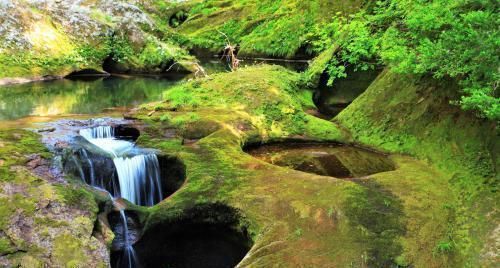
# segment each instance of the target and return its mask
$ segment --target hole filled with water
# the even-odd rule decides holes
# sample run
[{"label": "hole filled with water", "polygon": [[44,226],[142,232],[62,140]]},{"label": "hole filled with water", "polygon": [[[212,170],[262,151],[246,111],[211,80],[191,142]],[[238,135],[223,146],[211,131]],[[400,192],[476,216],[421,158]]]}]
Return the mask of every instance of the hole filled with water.
[{"label": "hole filled with water", "polygon": [[245,148],[245,151],[255,157],[272,164],[305,172],[326,176],[331,176],[339,178],[354,178],[387,171],[394,170],[395,168],[394,164],[386,155],[355,147],[338,144],[312,143],[302,143],[287,142],[283,143],[268,144],[257,146],[249,146]]}]

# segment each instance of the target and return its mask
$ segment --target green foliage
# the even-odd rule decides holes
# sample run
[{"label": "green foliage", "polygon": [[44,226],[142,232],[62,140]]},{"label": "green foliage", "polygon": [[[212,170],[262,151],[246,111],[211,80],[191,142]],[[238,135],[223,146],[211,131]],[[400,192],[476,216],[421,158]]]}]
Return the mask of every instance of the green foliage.
[{"label": "green foliage", "polygon": [[169,90],[164,93],[164,99],[174,108],[179,108],[185,106],[193,107],[194,108],[199,106],[199,101],[193,97],[187,86],[181,86],[176,88]]},{"label": "green foliage", "polygon": [[118,62],[124,62],[133,57],[134,53],[134,50],[127,39],[121,36],[113,35],[112,37],[106,40],[107,46],[111,49],[110,53],[113,57],[113,61],[114,60]]},{"label": "green foliage", "polygon": [[[490,1],[455,1],[449,0],[429,1],[391,0],[393,1],[377,1],[375,6],[368,12],[362,11],[347,18],[336,16],[332,22],[325,27],[315,28],[313,47],[318,50],[323,49],[330,39],[341,47],[326,69],[331,74],[331,80],[345,76],[345,67],[352,64],[358,69],[365,70],[379,63],[388,65],[396,72],[406,74],[431,75],[438,79],[452,78],[459,81],[463,92],[461,99],[455,102],[465,109],[477,111],[480,116],[495,120],[500,119],[500,101],[498,87],[500,76],[498,71],[499,61],[498,49],[500,42],[499,19],[495,3]],[[379,61],[372,61],[375,57]]]},{"label": "green foliage", "polygon": [[174,14],[170,19],[170,26],[175,28],[176,27],[180,26],[184,20],[185,21],[187,18],[188,14],[186,14],[186,12],[182,10],[180,10],[180,11]]},{"label": "green foliage", "polygon": [[452,242],[450,241],[441,241],[436,245],[435,252],[438,253],[448,253],[452,252],[454,248]]}]

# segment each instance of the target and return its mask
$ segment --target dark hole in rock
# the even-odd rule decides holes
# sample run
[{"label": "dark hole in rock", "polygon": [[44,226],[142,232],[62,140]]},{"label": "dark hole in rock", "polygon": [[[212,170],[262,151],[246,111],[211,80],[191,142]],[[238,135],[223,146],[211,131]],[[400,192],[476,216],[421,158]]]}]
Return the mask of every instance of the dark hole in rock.
[{"label": "dark hole in rock", "polygon": [[140,223],[139,218],[135,213],[131,211],[126,211],[122,213],[125,217],[127,226],[127,230],[124,229],[125,225],[123,224],[125,223],[122,214],[118,211],[113,211],[107,215],[109,224],[115,236],[112,242],[112,251],[119,251],[124,248],[127,243],[131,245],[135,244],[139,240],[141,232],[142,227]]},{"label": "dark hole in rock", "polygon": [[312,48],[310,44],[306,43],[306,44],[301,45],[296,52],[293,58],[293,59],[298,60],[311,60],[316,56],[314,53]]},{"label": "dark hole in rock", "polygon": [[272,164],[310,173],[326,176],[331,176],[339,178],[354,178],[382,172],[394,170],[395,168],[394,164],[386,155],[355,147],[340,144],[324,143],[312,143],[285,142],[281,143],[267,144],[258,146],[254,145],[245,146],[245,151],[255,157]]},{"label": "dark hole in rock", "polygon": [[119,74],[128,73],[130,70],[129,66],[126,65],[128,64],[118,62],[114,59],[114,55],[111,54],[103,60],[102,69],[108,73],[115,73]]},{"label": "dark hole in rock", "polygon": [[354,72],[353,67],[349,67],[346,72],[348,77],[344,78],[340,78],[335,80],[333,85],[328,86],[329,74],[325,71],[320,77],[319,85],[313,96],[313,101],[321,114],[331,117],[335,116],[338,114],[350,104],[360,95],[364,92],[375,79],[381,71],[380,69]]},{"label": "dark hole in rock", "polygon": [[183,184],[186,178],[186,168],[183,162],[176,157],[172,156],[164,155],[160,155],[158,158],[160,166],[160,170],[162,181],[162,190],[165,198],[176,192]]},{"label": "dark hole in rock", "polygon": [[172,28],[176,28],[183,24],[188,18],[188,13],[182,9],[171,16],[169,20],[169,24]]},{"label": "dark hole in rock", "polygon": [[115,138],[120,139],[132,141],[136,141],[140,135],[140,131],[136,128],[132,126],[124,125],[118,125],[113,127],[114,135],[115,133]]},{"label": "dark hole in rock", "polygon": [[236,210],[222,204],[208,204],[189,209],[175,218],[171,218],[155,224],[147,229],[139,241],[134,246],[141,267],[165,267],[188,268],[203,267],[208,268],[235,267],[243,258],[249,250],[253,243],[248,234],[246,228],[242,227],[240,213]]},{"label": "dark hole in rock", "polygon": [[82,70],[73,72],[64,77],[67,79],[73,80],[94,81],[103,77],[108,77],[109,73],[98,71],[94,69],[84,69]]}]

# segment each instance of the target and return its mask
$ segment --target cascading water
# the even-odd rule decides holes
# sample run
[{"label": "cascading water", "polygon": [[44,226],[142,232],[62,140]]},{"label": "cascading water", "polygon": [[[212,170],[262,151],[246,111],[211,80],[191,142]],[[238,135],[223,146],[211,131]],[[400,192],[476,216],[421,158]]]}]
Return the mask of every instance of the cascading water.
[{"label": "cascading water", "polygon": [[112,127],[108,126],[99,126],[93,128],[83,129],[79,131],[80,135],[87,139],[87,140],[96,139],[114,138],[114,130]]},{"label": "cascading water", "polygon": [[129,141],[115,139],[113,127],[109,126],[98,126],[98,127],[80,130],[80,135],[90,142],[111,155],[111,156],[116,157],[125,153],[134,147],[133,143]]},{"label": "cascading water", "polygon": [[[153,153],[141,153],[130,156],[134,148],[134,143],[128,141],[115,139],[112,126],[100,126],[93,128],[80,130],[80,135],[84,137],[86,140],[95,145],[112,156],[118,177],[119,195],[114,197],[121,197],[136,205],[151,206],[163,199],[163,195],[160,178],[160,168],[157,156]],[[93,165],[87,155],[86,151],[82,150],[82,158],[89,162],[90,172],[89,182],[92,186],[101,187],[113,193],[116,188],[111,186],[107,187],[101,182],[95,180],[94,169]]]},{"label": "cascading water", "polygon": [[[111,195],[113,200],[118,197],[121,197],[136,205],[151,206],[162,200],[163,196],[160,175],[160,165],[157,157],[154,153],[137,150],[132,142],[123,140],[119,140],[115,138],[114,128],[107,126],[100,126],[98,127],[80,130],[80,135],[93,144],[111,156],[116,172],[118,183],[114,183],[116,178],[112,179],[111,183],[105,183],[103,178],[97,178],[96,173],[95,166],[85,149],[80,149],[80,159],[88,165],[89,175],[86,177],[81,167],[81,164],[77,163],[77,167],[84,181],[93,186],[99,188],[104,189]],[[119,259],[116,267],[130,268],[140,266],[135,253],[130,236],[127,218],[124,209],[119,209],[122,227],[123,243],[122,248],[123,256]]]},{"label": "cascading water", "polygon": [[138,267],[138,263],[136,254],[132,244],[130,242],[128,224],[127,218],[125,214],[124,210],[120,210],[120,217],[122,222],[123,228],[123,237],[124,241],[123,250],[123,256],[119,261],[117,266],[120,267],[127,268],[125,267],[132,268]]},{"label": "cascading water", "polygon": [[151,206],[162,200],[163,195],[162,194],[158,160],[155,154],[147,154],[145,155],[137,155],[130,158],[128,157],[117,157],[113,159],[118,174],[121,197],[135,204]]}]

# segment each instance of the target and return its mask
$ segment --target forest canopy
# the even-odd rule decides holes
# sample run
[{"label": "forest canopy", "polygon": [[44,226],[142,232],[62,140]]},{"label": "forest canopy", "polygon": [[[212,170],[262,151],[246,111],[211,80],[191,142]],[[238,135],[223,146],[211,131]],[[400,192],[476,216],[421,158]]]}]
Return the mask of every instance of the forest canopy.
[{"label": "forest canopy", "polygon": [[346,17],[338,13],[331,22],[325,25],[317,25],[310,35],[312,48],[318,52],[325,49],[333,43],[340,47],[327,67],[331,83],[337,78],[346,76],[346,67],[350,65],[356,70],[366,70],[381,64],[389,66],[397,73],[424,75],[429,74],[438,79],[451,78],[459,82],[462,97],[454,102],[466,110],[474,110],[479,116],[494,120],[500,120],[499,67],[499,50],[500,44],[498,2],[493,0],[436,0],[432,1],[420,0],[390,0],[388,1],[376,1],[367,8],[357,13]]}]

